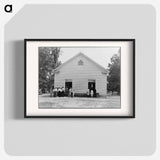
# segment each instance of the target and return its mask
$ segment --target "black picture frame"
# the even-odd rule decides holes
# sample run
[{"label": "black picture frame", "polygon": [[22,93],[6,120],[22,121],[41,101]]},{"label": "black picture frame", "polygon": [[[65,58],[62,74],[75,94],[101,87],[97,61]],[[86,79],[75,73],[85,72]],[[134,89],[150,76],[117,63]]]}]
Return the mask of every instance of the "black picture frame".
[{"label": "black picture frame", "polygon": [[[135,46],[136,40],[134,39],[78,39],[45,39],[37,39],[35,38],[31,39],[26,38],[25,40],[24,38],[24,118],[135,118]],[[82,116],[31,116],[27,115],[27,111],[26,113],[27,107],[27,100],[26,102],[27,96],[27,81],[26,83],[27,75],[27,65],[26,67],[27,61],[27,57],[26,59],[27,54],[26,45],[29,41],[61,41],[88,41],[92,42],[97,41],[118,41],[116,42],[124,41],[128,41],[133,42],[133,67],[132,65],[133,71],[133,94],[133,108],[132,115],[128,116],[84,116],[86,115]]]}]

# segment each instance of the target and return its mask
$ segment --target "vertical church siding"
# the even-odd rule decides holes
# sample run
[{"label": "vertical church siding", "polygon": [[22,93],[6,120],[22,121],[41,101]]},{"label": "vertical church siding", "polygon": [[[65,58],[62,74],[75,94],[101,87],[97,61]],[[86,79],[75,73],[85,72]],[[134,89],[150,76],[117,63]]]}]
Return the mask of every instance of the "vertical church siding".
[{"label": "vertical church siding", "polygon": [[[107,78],[106,74],[102,74],[102,70],[96,65],[81,54],[80,55],[76,57],[67,63],[62,67],[59,70],[55,75],[55,79],[54,84],[55,87],[65,87],[65,80],[67,79],[71,79],[72,81],[72,87],[75,93],[86,93],[88,90],[88,80],[91,79],[95,80],[96,84],[96,91],[101,95],[106,95],[107,91]],[[83,61],[83,65],[78,65],[78,63],[81,59]]]}]

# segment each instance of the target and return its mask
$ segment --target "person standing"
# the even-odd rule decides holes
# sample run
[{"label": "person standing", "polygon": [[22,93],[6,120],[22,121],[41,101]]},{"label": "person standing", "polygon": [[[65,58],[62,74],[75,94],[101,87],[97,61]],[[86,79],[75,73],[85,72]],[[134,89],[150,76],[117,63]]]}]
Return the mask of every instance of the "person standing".
[{"label": "person standing", "polygon": [[69,97],[73,96],[72,95],[71,92],[72,94],[72,88],[69,88]]},{"label": "person standing", "polygon": [[54,89],[55,93],[55,97],[57,97],[57,92],[58,92],[57,88]]},{"label": "person standing", "polygon": [[60,87],[59,87],[58,91],[59,95],[60,98],[62,94],[62,91]]},{"label": "person standing", "polygon": [[57,95],[59,98],[60,94],[60,91],[58,86],[57,91]]},{"label": "person standing", "polygon": [[53,95],[53,90],[54,89],[50,88],[50,97],[54,96]]},{"label": "person standing", "polygon": [[64,97],[65,91],[64,87],[62,87],[62,97]]},{"label": "person standing", "polygon": [[88,89],[87,94],[88,97],[90,97],[90,89]]},{"label": "person standing", "polygon": [[91,96],[92,98],[94,93],[92,89],[91,91]]},{"label": "person standing", "polygon": [[53,97],[55,97],[55,92],[56,88],[54,88],[53,91]]},{"label": "person standing", "polygon": [[74,97],[74,90],[72,88],[72,97]]}]

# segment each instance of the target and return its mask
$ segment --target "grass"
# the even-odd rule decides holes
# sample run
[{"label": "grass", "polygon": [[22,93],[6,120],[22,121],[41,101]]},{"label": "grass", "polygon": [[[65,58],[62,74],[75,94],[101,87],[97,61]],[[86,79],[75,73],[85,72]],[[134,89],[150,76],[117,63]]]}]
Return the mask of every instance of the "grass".
[{"label": "grass", "polygon": [[42,94],[44,95],[39,95],[39,108],[42,109],[97,109],[116,108],[120,108],[120,96],[109,96],[106,98],[95,98],[77,97],[51,97],[47,94]]}]

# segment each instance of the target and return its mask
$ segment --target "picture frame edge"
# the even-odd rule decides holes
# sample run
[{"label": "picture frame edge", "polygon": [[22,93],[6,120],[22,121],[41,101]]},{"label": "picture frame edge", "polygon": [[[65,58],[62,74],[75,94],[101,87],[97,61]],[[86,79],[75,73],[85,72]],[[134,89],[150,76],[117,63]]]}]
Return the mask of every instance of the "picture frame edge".
[{"label": "picture frame edge", "polygon": [[[136,39],[134,38],[127,38],[121,39],[117,38],[105,39],[97,38],[99,39],[91,38],[75,38],[77,39],[59,38],[54,39],[48,38],[24,38],[24,118],[88,118],[117,118],[115,119],[122,118],[127,118],[129,119],[136,118],[136,114],[135,101],[135,84],[136,86],[135,79],[135,69],[136,61],[135,63],[136,53]],[[30,41],[132,41],[133,43],[133,102],[132,115],[126,116],[31,116],[27,115],[27,85],[26,81],[27,75],[27,42],[29,42]]]}]

